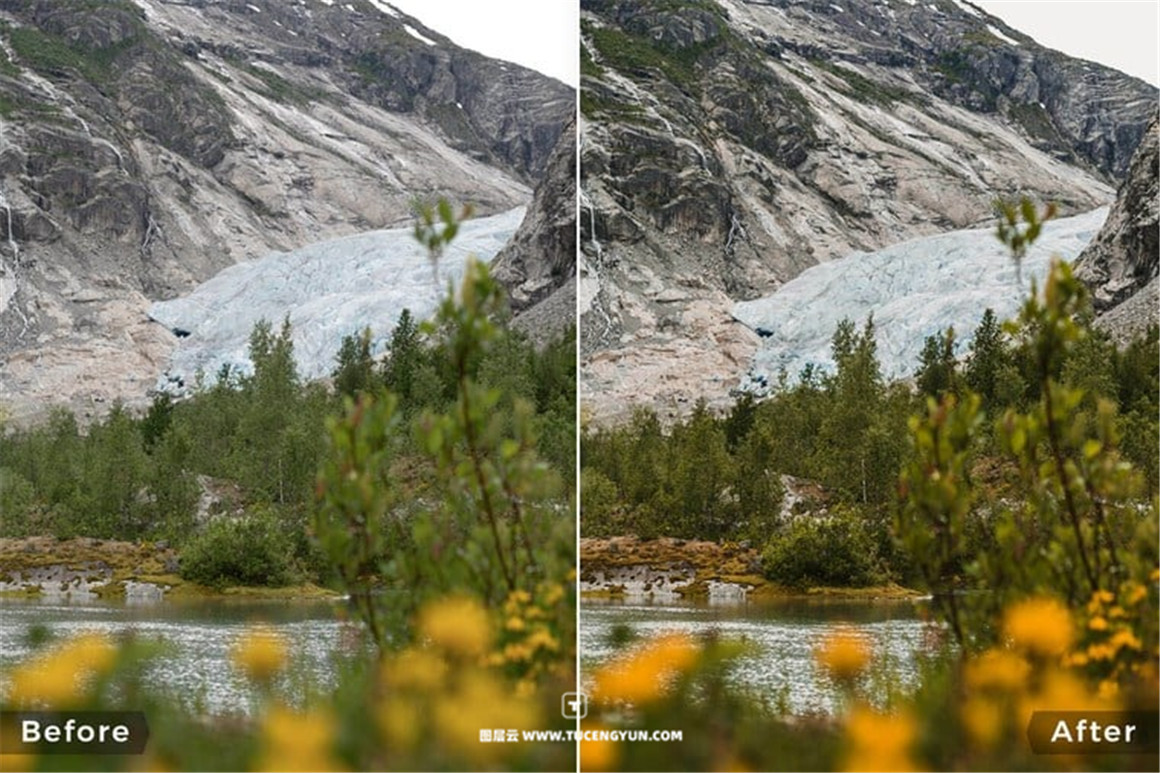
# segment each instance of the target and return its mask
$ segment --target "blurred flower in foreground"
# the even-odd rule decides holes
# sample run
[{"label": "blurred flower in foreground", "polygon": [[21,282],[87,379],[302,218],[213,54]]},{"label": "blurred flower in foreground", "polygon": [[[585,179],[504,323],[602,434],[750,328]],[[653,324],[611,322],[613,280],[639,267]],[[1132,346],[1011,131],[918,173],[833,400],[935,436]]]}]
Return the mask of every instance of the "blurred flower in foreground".
[{"label": "blurred flower in foreground", "polygon": [[244,634],[232,650],[232,658],[235,665],[250,678],[259,682],[267,682],[283,669],[287,661],[287,647],[281,636],[266,627],[257,627],[251,629]]},{"label": "blurred flower in foreground", "polygon": [[1026,660],[1014,653],[1006,650],[992,649],[968,661],[965,666],[964,675],[967,687],[972,690],[986,690],[991,689],[1006,692],[1013,692],[1024,686],[1030,673],[1030,666]]},{"label": "blurred flower in foreground", "polygon": [[909,754],[917,736],[917,725],[911,714],[883,714],[865,706],[858,706],[849,713],[846,723],[846,734],[849,744],[846,769],[850,771],[911,771],[919,769]]},{"label": "blurred flower in foreground", "polygon": [[815,652],[816,661],[834,678],[841,681],[850,680],[858,676],[867,665],[870,655],[870,648],[865,638],[852,631],[843,629],[828,635]]},{"label": "blurred flower in foreground", "polygon": [[646,703],[660,697],[667,688],[672,678],[691,667],[698,657],[699,648],[687,634],[668,634],[656,638],[637,651],[615,659],[598,670],[593,677],[592,698],[599,701],[622,701],[632,704]]},{"label": "blurred flower in foreground", "polygon": [[419,613],[417,629],[420,635],[426,637],[434,644],[451,654],[472,657],[482,655],[490,646],[492,635],[490,621],[486,610],[477,600],[466,597],[449,597],[427,604]]},{"label": "blurred flower in foreground", "polygon": [[53,649],[38,655],[10,672],[10,700],[17,704],[35,704],[58,708],[75,703],[80,699],[84,680],[107,671],[116,659],[116,650],[104,634],[91,633],[78,636]]},{"label": "blurred flower in foreground", "polygon": [[1047,656],[1062,655],[1069,647],[1073,638],[1073,621],[1067,609],[1059,602],[1050,598],[1041,597],[1028,599],[1015,604],[1008,609],[1004,621],[1004,631],[1015,645],[1036,654]]},{"label": "blurred flower in foreground", "polygon": [[331,714],[321,711],[299,713],[282,706],[272,706],[262,720],[263,744],[264,751],[258,769],[266,771],[329,771],[343,769],[331,752],[337,724]]},{"label": "blurred flower in foreground", "polygon": [[[582,771],[604,771],[611,770],[615,767],[618,755],[615,741],[594,737],[590,739],[581,738],[580,747],[580,766]],[[597,733],[610,729],[603,725],[594,723],[582,725],[582,731],[592,731]]]}]

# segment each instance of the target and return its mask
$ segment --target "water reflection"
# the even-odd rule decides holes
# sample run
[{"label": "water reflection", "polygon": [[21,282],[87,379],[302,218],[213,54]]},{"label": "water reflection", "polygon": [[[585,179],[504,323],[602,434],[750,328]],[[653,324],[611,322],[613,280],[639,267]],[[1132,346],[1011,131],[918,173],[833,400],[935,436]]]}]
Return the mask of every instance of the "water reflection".
[{"label": "water reflection", "polygon": [[335,680],[334,659],[355,645],[356,636],[344,635],[343,601],[277,601],[240,599],[136,601],[132,604],[59,598],[55,599],[0,599],[0,668],[24,659],[32,648],[29,631],[38,626],[47,627],[54,637],[64,638],[90,630],[114,636],[133,635],[166,643],[161,655],[152,661],[144,677],[148,684],[168,691],[201,712],[217,714],[249,710],[253,697],[247,683],[229,663],[229,652],[237,638],[250,624],[267,623],[285,636],[298,672],[283,685],[292,698],[303,698],[312,691],[330,692]]},{"label": "water reflection", "polygon": [[849,600],[796,598],[757,603],[711,604],[689,602],[661,603],[584,599],[581,608],[580,644],[585,675],[615,652],[610,640],[615,628],[626,624],[643,637],[676,630],[696,635],[711,631],[725,637],[741,639],[755,645],[756,654],[741,658],[733,674],[737,682],[773,702],[783,700],[792,713],[833,712],[837,692],[815,662],[813,652],[824,637],[839,626],[849,626],[867,637],[872,647],[872,693],[912,686],[918,677],[916,655],[932,647],[931,630],[922,618],[926,602],[911,600]]}]

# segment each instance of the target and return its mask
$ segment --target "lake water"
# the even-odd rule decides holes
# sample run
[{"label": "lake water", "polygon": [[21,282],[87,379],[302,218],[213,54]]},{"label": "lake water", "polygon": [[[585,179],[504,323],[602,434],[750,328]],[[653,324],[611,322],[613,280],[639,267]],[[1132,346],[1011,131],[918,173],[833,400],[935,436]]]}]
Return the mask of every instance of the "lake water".
[{"label": "lake water", "polygon": [[[292,695],[328,688],[335,680],[334,659],[351,655],[356,639],[343,615],[343,601],[169,600],[146,604],[0,599],[0,669],[29,655],[28,629],[36,624],[47,626],[55,636],[66,637],[88,630],[116,636],[127,633],[167,642],[169,649],[152,662],[146,679],[212,714],[249,710],[252,695],[246,682],[230,664],[229,650],[248,627],[256,623],[268,623],[285,636],[299,674],[294,685],[285,685]],[[877,683],[871,688],[876,694],[885,683],[907,686],[918,676],[914,656],[928,647],[931,629],[922,619],[923,603],[910,600],[848,601],[800,599],[730,604],[621,602],[584,599],[581,611],[580,649],[585,674],[615,653],[608,636],[616,624],[626,624],[643,637],[673,630],[697,634],[710,631],[756,644],[756,654],[740,659],[734,674],[737,681],[773,701],[781,697],[792,712],[832,711],[836,692],[814,663],[813,652],[820,641],[839,626],[851,626],[871,640]]]},{"label": "lake water", "polygon": [[27,632],[33,625],[45,625],[55,637],[64,638],[84,632],[98,631],[114,636],[130,633],[143,638],[160,639],[169,645],[162,655],[151,661],[146,680],[213,714],[247,711],[252,697],[246,681],[230,663],[230,649],[251,624],[268,624],[284,636],[289,646],[292,660],[298,667],[294,684],[283,685],[293,695],[303,695],[310,689],[325,689],[334,682],[333,659],[355,642],[341,617],[345,601],[169,600],[143,604],[107,602],[0,599],[0,669],[25,658],[31,650]]},{"label": "lake water", "polygon": [[826,636],[840,627],[849,627],[865,636],[872,645],[871,694],[882,694],[886,689],[913,686],[919,674],[915,656],[933,647],[934,631],[923,619],[925,602],[912,600],[860,600],[796,599],[718,604],[696,603],[654,603],[584,599],[581,608],[580,645],[584,675],[616,652],[609,640],[613,627],[623,623],[643,637],[676,631],[697,635],[712,631],[723,637],[743,639],[755,646],[755,654],[740,659],[733,673],[736,682],[775,703],[780,697],[792,713],[833,712],[837,691],[814,661],[814,650]]}]

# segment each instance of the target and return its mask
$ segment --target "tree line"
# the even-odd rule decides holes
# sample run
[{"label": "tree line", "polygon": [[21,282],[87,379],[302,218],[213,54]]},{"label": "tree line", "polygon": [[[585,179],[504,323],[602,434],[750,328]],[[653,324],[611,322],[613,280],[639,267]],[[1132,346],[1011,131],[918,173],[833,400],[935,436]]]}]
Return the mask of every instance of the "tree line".
[{"label": "tree line", "polygon": [[[5,428],[0,434],[0,535],[13,537],[39,534],[133,540],[165,540],[184,549],[181,569],[202,579],[258,583],[317,577],[324,567],[307,531],[319,466],[324,455],[327,418],[341,413],[344,399],[388,389],[397,396],[400,414],[417,417],[425,408],[439,410],[454,403],[459,373],[449,364],[448,339],[440,330],[425,333],[406,309],[393,329],[383,357],[372,355],[370,329],[343,338],[330,383],[305,381],[296,370],[289,319],[278,328],[263,320],[251,332],[248,351],[253,371],[247,375],[226,366],[210,378],[200,373],[192,395],[181,400],[160,393],[140,417],[119,404],[86,428],[66,408],[53,409],[46,420],[27,429]],[[529,410],[541,457],[567,482],[574,480],[575,331],[539,350],[517,331],[505,329],[485,351],[474,353],[466,367],[472,378],[502,393],[495,410],[509,422],[517,410]],[[207,488],[232,493],[243,518],[214,518],[218,513],[199,512]],[[419,488],[424,470],[398,465],[404,481]],[[419,439],[406,438],[400,451],[402,459],[417,452]],[[233,552],[238,556],[223,567],[218,557]],[[199,560],[212,564],[199,573]]]},{"label": "tree line", "polygon": [[[808,365],[791,385],[783,372],[771,395],[763,400],[742,392],[728,411],[716,416],[702,403],[689,416],[665,429],[655,412],[641,408],[624,426],[581,429],[582,535],[594,537],[628,534],[716,540],[745,540],[763,549],[766,574],[790,584],[864,585],[893,580],[919,580],[891,525],[900,503],[899,472],[914,456],[908,428],[928,400],[978,394],[982,413],[994,423],[1008,411],[1026,411],[1040,400],[1043,381],[1038,331],[1012,324],[1003,325],[986,309],[965,352],[957,355],[953,328],[928,337],[912,379],[890,383],[884,378],[876,350],[872,317],[860,329],[849,319],[840,322],[831,340],[832,373]],[[1156,325],[1121,349],[1092,324],[1087,312],[1076,319],[1085,334],[1049,363],[1051,378],[1082,390],[1084,398],[1074,417],[1080,432],[1094,433],[1100,411],[1112,409],[1119,442],[1116,453],[1142,472],[1149,493],[1157,490],[1160,331]],[[992,497],[1019,496],[1011,465],[1002,455],[997,431],[978,433],[972,472]],[[783,474],[814,481],[825,489],[824,516],[803,518],[783,506]],[[982,514],[966,524],[964,557],[974,556],[988,547],[990,537]]]}]

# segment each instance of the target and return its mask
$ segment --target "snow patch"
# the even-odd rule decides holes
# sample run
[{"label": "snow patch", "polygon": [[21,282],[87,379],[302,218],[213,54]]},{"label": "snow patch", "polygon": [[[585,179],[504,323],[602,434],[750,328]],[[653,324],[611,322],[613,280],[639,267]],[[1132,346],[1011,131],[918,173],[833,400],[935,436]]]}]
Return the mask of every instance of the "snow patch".
[{"label": "snow patch", "polygon": [[840,13],[844,13],[845,9],[842,7],[838,5],[834,4],[830,4],[830,6],[829,7],[835,10]]},{"label": "snow patch", "polygon": [[399,12],[392,6],[382,0],[368,0],[372,5],[381,12],[388,15],[396,18],[399,16]]},{"label": "snow patch", "polygon": [[183,330],[190,334],[180,339],[158,389],[190,387],[199,369],[211,379],[225,365],[240,373],[253,372],[248,356],[248,339],[255,323],[266,318],[277,332],[287,314],[291,319],[295,355],[301,376],[312,380],[331,373],[342,337],[371,326],[376,354],[382,351],[404,307],[420,320],[432,315],[446,291],[446,282],[459,280],[469,254],[489,263],[508,241],[524,217],[524,206],[500,214],[464,222],[455,241],[445,251],[436,275],[424,249],[414,240],[411,228],[380,230],[322,242],[228,267],[183,297],[153,304],[148,316],[171,330]]},{"label": "snow patch", "polygon": [[403,25],[405,31],[409,34],[427,45],[432,46],[437,45],[435,41],[421,34],[411,26],[407,24]]},{"label": "snow patch", "polygon": [[978,17],[982,17],[982,14],[977,10],[961,0],[952,0],[952,2],[966,13]]},{"label": "snow patch", "polygon": [[828,371],[834,368],[829,343],[840,320],[848,318],[860,327],[873,313],[878,351],[884,375],[890,378],[902,378],[915,372],[925,338],[953,326],[961,354],[988,306],[1002,320],[1016,315],[1033,278],[1041,285],[1053,255],[1073,261],[1099,230],[1107,216],[1107,207],[1077,216],[1050,222],[1017,268],[990,228],[958,231],[906,241],[871,253],[859,253],[810,268],[766,298],[735,304],[732,316],[763,338],[743,385],[759,391],[775,383],[782,368],[792,383],[807,364]]},{"label": "snow patch", "polygon": [[255,13],[261,13],[261,8],[252,4],[247,4],[246,7]]},{"label": "snow patch", "polygon": [[991,24],[986,25],[988,31],[993,35],[1003,41],[1011,45],[1020,45],[1020,42],[1006,35],[1000,30]]}]

